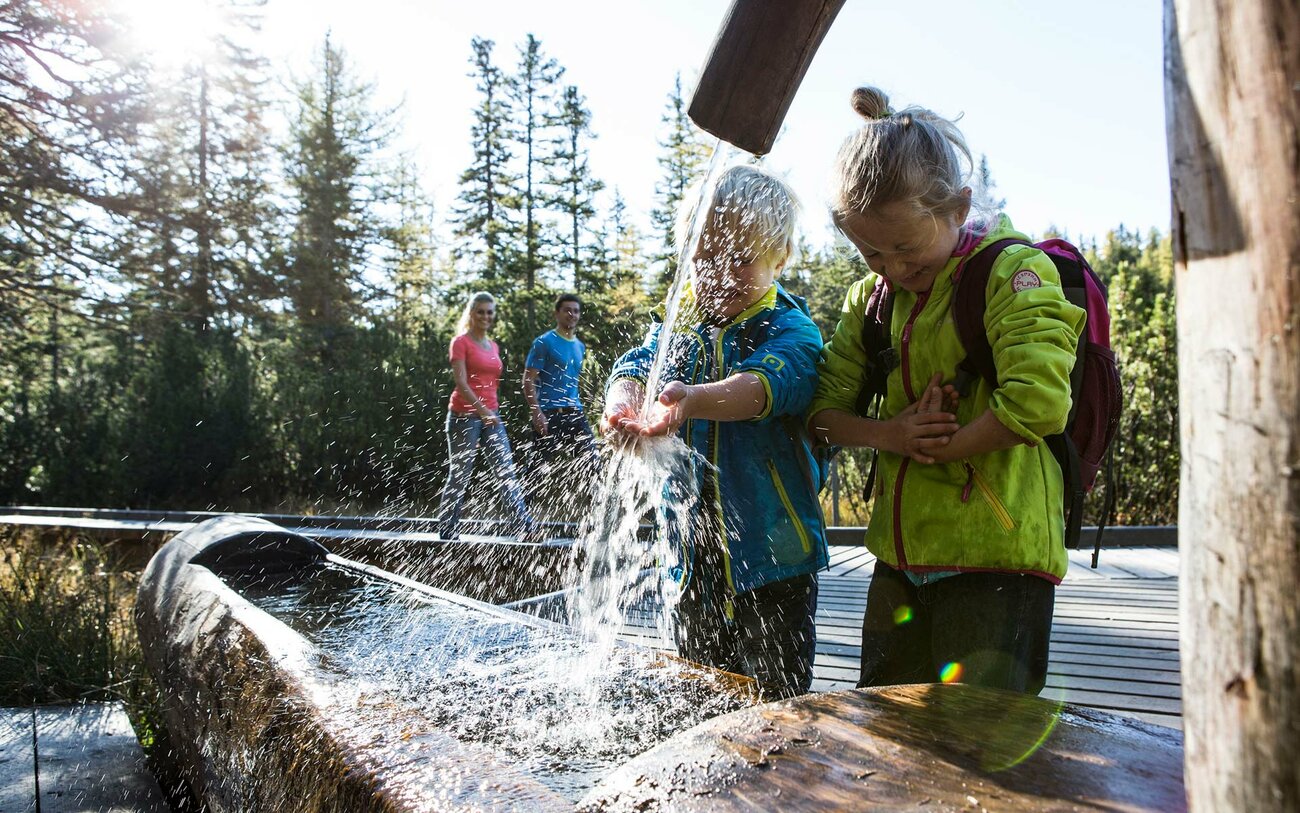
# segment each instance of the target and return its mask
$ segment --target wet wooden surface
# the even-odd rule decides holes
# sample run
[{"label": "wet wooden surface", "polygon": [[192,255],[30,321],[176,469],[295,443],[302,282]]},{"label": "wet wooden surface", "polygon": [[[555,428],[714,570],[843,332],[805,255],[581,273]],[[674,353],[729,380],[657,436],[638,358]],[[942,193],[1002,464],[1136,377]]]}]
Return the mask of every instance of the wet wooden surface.
[{"label": "wet wooden surface", "polygon": [[655,810],[694,811],[820,810],[1177,811],[1185,809],[1182,775],[1182,736],[1178,731],[1059,702],[960,685],[920,685],[813,695],[724,715],[674,737],[619,769],[588,795],[579,809],[608,811]]},{"label": "wet wooden surface", "polygon": [[[1057,591],[1048,679],[1042,697],[1113,712],[1172,728],[1181,728],[1181,699],[1178,644],[1177,549],[1164,547],[1103,549],[1098,570],[1090,569],[1091,551],[1070,552],[1071,570]],[[854,687],[858,676],[862,617],[875,558],[862,546],[832,546],[830,571],[820,574],[814,691],[827,691]],[[643,608],[631,616],[624,636],[642,643],[656,644]]]},{"label": "wet wooden surface", "polygon": [[[100,703],[87,705],[37,708],[35,716],[36,736],[33,743],[33,711],[29,708],[0,709],[0,813],[22,813],[39,809],[43,813],[71,813],[75,811],[105,811],[113,813],[163,813],[169,809],[155,780],[145,765],[144,755],[121,704]],[[40,804],[37,808],[36,778],[39,782]]]}]

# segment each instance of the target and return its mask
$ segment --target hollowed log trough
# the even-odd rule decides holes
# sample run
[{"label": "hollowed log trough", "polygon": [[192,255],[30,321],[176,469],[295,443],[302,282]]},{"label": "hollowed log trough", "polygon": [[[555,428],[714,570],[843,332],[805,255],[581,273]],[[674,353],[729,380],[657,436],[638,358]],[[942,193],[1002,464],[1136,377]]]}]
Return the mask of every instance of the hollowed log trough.
[{"label": "hollowed log trough", "polygon": [[[531,776],[497,748],[455,737],[415,708],[344,679],[328,654],[232,587],[255,578],[291,582],[295,576],[328,563],[417,592],[425,602],[442,602],[494,624],[515,624],[522,628],[555,628],[551,622],[431,587],[327,552],[319,543],[255,518],[225,517],[203,522],[173,539],[154,556],[142,579],[137,605],[137,622],[145,660],[163,694],[165,723],[183,772],[196,795],[213,811],[277,810],[418,811],[572,809],[574,801]],[[753,682],[725,673],[693,667],[673,678],[692,683],[692,692],[723,694],[730,709],[754,702]],[[476,562],[465,560],[467,578],[476,578]],[[444,567],[439,572],[448,579],[455,575]],[[536,580],[521,579],[529,589]]]},{"label": "hollowed log trough", "polygon": [[[223,517],[200,524],[173,539],[152,560],[142,581],[136,614],[145,659],[164,696],[164,718],[177,757],[197,794],[211,811],[369,811],[572,810],[576,796],[559,793],[494,747],[458,738],[401,702],[379,701],[355,688],[340,693],[340,678],[320,649],[230,586],[250,573],[289,577],[327,562],[391,581],[489,620],[536,628],[551,622],[459,596],[328,554],[318,543],[256,518]],[[1182,808],[1181,737],[1171,730],[1060,703],[963,686],[912,686],[814,695],[742,709],[681,732],[611,771],[577,803],[578,810],[644,810],[900,809],[1077,810],[1176,810]],[[734,708],[753,704],[752,682],[702,668],[679,679],[707,683],[707,691],[728,696]]]}]

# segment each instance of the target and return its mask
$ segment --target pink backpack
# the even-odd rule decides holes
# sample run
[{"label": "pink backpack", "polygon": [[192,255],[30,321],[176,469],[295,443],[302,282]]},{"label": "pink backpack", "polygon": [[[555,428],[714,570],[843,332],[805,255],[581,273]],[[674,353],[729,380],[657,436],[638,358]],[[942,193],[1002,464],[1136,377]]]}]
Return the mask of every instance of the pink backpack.
[{"label": "pink backpack", "polygon": [[[984,324],[987,284],[994,262],[1006,248],[1015,245],[1031,245],[1049,256],[1057,268],[1066,299],[1087,311],[1085,330],[1078,343],[1077,360],[1070,377],[1072,404],[1064,433],[1044,439],[1061,466],[1065,481],[1066,547],[1078,548],[1084,495],[1091,489],[1104,462],[1109,462],[1108,452],[1118,427],[1123,404],[1119,368],[1110,344],[1110,320],[1105,286],[1076,247],[1063,239],[1051,239],[1034,244],[1014,238],[996,241],[965,260],[959,276],[953,304],[955,324],[968,357],[959,366],[958,387],[978,377],[997,387],[997,373]],[[1099,522],[1093,558],[1096,567],[1103,532],[1112,507],[1112,490],[1107,488],[1107,503]]]}]

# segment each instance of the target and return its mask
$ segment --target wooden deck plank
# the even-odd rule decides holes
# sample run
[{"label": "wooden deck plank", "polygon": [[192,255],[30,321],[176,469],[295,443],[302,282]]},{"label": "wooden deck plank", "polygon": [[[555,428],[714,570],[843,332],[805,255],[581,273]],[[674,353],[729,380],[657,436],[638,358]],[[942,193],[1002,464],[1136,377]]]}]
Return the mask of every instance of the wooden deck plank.
[{"label": "wooden deck plank", "polygon": [[[1156,724],[1178,728],[1181,724],[1181,692],[1178,638],[1177,552],[1166,548],[1103,549],[1102,566],[1095,571],[1087,566],[1091,551],[1070,552],[1071,568],[1064,583],[1057,588],[1047,685],[1042,696],[1133,716]],[[820,574],[817,614],[817,652],[813,690],[827,691],[854,687],[858,676],[862,622],[874,559],[859,546],[832,546],[830,571]],[[641,643],[662,646],[652,625],[646,620],[629,625],[624,632]]]},{"label": "wooden deck plank", "polygon": [[[1144,651],[1136,655],[1115,654],[1114,647],[1078,647],[1086,651],[1078,652],[1071,649],[1077,645],[1054,642],[1051,649],[1049,669],[1063,673],[1098,674],[1112,671],[1116,674],[1130,674],[1136,679],[1179,684],[1179,664],[1177,658],[1163,658],[1155,651]],[[860,656],[860,645],[855,641],[848,641],[849,636],[839,636],[837,641],[818,636],[817,655],[820,664],[825,657],[848,658],[856,664]]]},{"label": "wooden deck plank", "polygon": [[88,704],[83,706],[44,707],[38,710],[37,725],[38,765],[42,813],[70,813],[77,811],[95,810],[110,813],[164,813],[169,809],[155,780],[145,765],[143,752],[121,704]]},{"label": "wooden deck plank", "polygon": [[1040,695],[1042,697],[1119,713],[1132,711],[1173,715],[1181,715],[1181,701],[1162,698],[1144,697],[1108,692],[1088,691],[1070,687],[1053,686],[1049,685]]},{"label": "wooden deck plank", "polygon": [[1177,577],[1177,563],[1175,559],[1172,569],[1165,557],[1157,557],[1153,555],[1155,548],[1135,548],[1133,549],[1117,549],[1103,552],[1103,556],[1108,562],[1140,579],[1173,579]]},{"label": "wooden deck plank", "polygon": [[1119,666],[1102,663],[1087,663],[1051,658],[1049,662],[1049,674],[1075,678],[1087,679],[1096,678],[1123,681],[1136,684],[1148,684],[1161,687],[1162,696],[1180,696],[1181,689],[1180,676],[1177,671],[1162,669],[1150,669],[1143,665]]},{"label": "wooden deck plank", "polygon": [[1060,655],[1063,659],[1067,656],[1080,659],[1084,662],[1092,662],[1103,659],[1117,663],[1131,662],[1135,660],[1147,661],[1160,665],[1151,668],[1166,668],[1176,672],[1180,669],[1178,652],[1174,650],[1138,648],[1128,648],[1122,651],[1114,647],[1083,642],[1065,640],[1053,637],[1051,646],[1052,656]]},{"label": "wooden deck plank", "polygon": [[32,711],[26,708],[0,708],[0,811],[23,813],[35,809],[35,770],[32,737]]},{"label": "wooden deck plank", "polygon": [[1176,629],[1131,626],[1122,628],[1115,622],[1101,619],[1069,618],[1057,621],[1053,626],[1053,636],[1059,635],[1064,638],[1104,640],[1122,646],[1142,646],[1154,648],[1167,648],[1178,649],[1178,635]]}]

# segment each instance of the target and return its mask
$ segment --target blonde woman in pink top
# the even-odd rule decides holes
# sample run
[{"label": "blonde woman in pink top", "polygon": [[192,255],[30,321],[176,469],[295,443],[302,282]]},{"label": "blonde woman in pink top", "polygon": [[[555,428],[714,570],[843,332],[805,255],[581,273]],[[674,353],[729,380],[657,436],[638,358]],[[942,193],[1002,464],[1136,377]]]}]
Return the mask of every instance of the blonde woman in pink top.
[{"label": "blonde woman in pink top", "polygon": [[449,459],[449,473],[442,490],[438,518],[438,532],[442,539],[458,539],[460,513],[480,448],[485,449],[490,467],[491,487],[502,487],[507,502],[516,514],[516,526],[522,537],[535,537],[535,524],[527,508],[514,466],[510,444],[499,414],[498,387],[503,368],[497,343],[488,336],[495,320],[496,302],[490,293],[479,292],[472,295],[460,319],[457,334],[450,344],[449,353],[455,384],[450,400],[446,424]]}]

